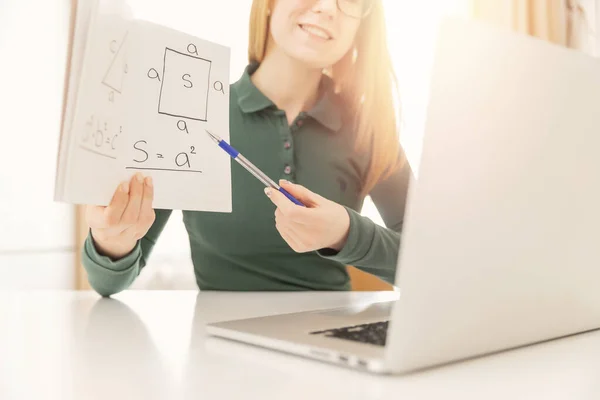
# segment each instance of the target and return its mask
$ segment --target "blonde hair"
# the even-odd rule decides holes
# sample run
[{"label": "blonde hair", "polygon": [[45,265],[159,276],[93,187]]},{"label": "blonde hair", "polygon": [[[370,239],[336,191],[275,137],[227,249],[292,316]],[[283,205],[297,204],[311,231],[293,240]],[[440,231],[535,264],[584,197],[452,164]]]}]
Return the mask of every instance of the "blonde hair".
[{"label": "blonde hair", "polygon": [[[326,73],[334,80],[337,89],[348,109],[347,115],[354,116],[357,135],[355,146],[357,151],[370,152],[370,164],[364,180],[362,193],[366,196],[377,183],[403,164],[405,159],[400,157],[399,128],[397,121],[394,91],[398,87],[387,45],[384,11],[380,0],[374,0],[373,10],[362,22],[356,35],[354,47]],[[250,17],[248,56],[250,63],[261,62],[265,57],[269,36],[269,13],[273,0],[253,0]]]}]

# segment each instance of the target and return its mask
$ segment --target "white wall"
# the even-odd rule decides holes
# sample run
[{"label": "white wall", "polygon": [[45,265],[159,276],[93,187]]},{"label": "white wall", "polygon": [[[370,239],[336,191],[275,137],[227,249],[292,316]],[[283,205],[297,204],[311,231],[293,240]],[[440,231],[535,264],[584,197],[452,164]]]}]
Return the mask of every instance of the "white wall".
[{"label": "white wall", "polygon": [[0,136],[1,140],[0,151],[0,288],[73,288],[74,228],[73,208],[68,205],[54,203],[52,199],[56,155],[59,131],[70,0],[0,0]]}]

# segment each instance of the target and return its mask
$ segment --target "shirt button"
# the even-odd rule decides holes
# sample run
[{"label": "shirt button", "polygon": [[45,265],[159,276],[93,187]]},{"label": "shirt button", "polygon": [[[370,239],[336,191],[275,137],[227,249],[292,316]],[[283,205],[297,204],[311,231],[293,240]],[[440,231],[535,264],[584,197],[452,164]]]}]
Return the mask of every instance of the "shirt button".
[{"label": "shirt button", "polygon": [[301,127],[303,125],[304,121],[300,119],[301,120],[296,121],[298,122],[296,123],[298,127]]},{"label": "shirt button", "polygon": [[284,143],[284,147],[285,149],[289,149],[291,148],[291,144],[289,140],[286,140]]},{"label": "shirt button", "polygon": [[287,175],[291,174],[291,170],[292,170],[290,166],[288,165],[286,165],[284,169],[284,173]]}]

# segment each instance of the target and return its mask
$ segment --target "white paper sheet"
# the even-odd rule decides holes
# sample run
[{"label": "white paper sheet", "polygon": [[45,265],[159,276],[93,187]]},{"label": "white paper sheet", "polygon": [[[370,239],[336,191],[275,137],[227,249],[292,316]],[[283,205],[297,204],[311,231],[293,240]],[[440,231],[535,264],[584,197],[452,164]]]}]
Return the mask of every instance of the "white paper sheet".
[{"label": "white paper sheet", "polygon": [[69,149],[69,158],[65,191],[65,199],[71,203],[108,205],[113,193],[123,176],[119,150],[126,105],[127,50],[130,25],[129,12],[124,1],[108,0],[100,0],[96,11],[90,21],[90,32],[86,46],[83,67],[79,82],[77,101],[74,106],[74,114]]},{"label": "white paper sheet", "polygon": [[[57,199],[77,204],[108,205],[119,183],[139,171],[154,179],[154,208],[231,212],[231,160],[206,134],[205,129],[213,131],[225,139],[229,140],[229,48],[148,22],[131,20],[131,13],[123,0],[99,0],[91,15],[81,75],[70,88],[70,99],[77,99],[64,114],[73,116],[70,134],[62,139],[68,149],[66,160],[59,161],[60,175],[65,175],[63,192],[61,182],[57,182]],[[65,118],[67,132],[70,118]]]},{"label": "white paper sheet", "polygon": [[175,203],[180,209],[231,212],[231,160],[208,136],[204,130],[213,131],[225,139],[229,140],[229,48],[151,23],[143,21],[135,21],[133,30],[135,37],[139,37],[138,45],[130,48],[132,70],[128,80],[129,100],[124,158],[125,168],[132,173],[138,171],[153,177],[155,190],[155,208],[168,208]]},{"label": "white paper sheet", "polygon": [[69,53],[70,58],[67,63],[67,71],[65,97],[63,101],[63,110],[61,122],[61,129],[59,151],[57,159],[57,168],[54,199],[56,201],[62,201],[64,198],[65,182],[65,172],[68,168],[70,140],[72,136],[68,135],[71,131],[79,86],[79,79],[81,75],[86,47],[89,37],[90,20],[97,11],[98,4],[98,0],[83,1],[74,1],[71,11],[72,36],[69,42],[70,46]]}]

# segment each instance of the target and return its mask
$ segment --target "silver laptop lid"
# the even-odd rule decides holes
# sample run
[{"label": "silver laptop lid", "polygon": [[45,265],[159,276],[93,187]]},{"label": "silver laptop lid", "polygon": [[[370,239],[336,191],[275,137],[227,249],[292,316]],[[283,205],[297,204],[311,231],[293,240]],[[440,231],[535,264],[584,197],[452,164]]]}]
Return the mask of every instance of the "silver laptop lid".
[{"label": "silver laptop lid", "polygon": [[387,360],[394,369],[403,370],[467,357],[600,327],[600,61],[577,52],[481,23],[446,19],[440,27],[418,182],[411,188],[401,249],[397,282],[401,289],[401,301],[396,305]]}]

